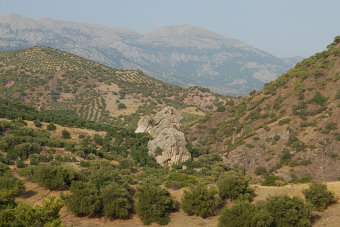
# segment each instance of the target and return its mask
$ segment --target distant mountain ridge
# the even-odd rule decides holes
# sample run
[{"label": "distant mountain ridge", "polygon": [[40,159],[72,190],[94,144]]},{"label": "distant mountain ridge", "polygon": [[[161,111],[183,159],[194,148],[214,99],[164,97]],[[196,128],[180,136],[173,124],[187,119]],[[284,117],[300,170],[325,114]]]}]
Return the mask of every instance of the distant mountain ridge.
[{"label": "distant mountain ridge", "polygon": [[262,87],[264,83],[272,80],[296,64],[302,58],[281,59],[234,39],[203,29],[187,25],[166,27],[162,27],[144,35],[127,29],[113,28],[98,25],[54,20],[46,18],[32,19],[15,14],[8,14],[0,17],[0,51],[31,47],[36,45],[47,46],[67,51],[78,55],[113,67],[127,69],[139,69],[156,78],[169,83],[186,87],[196,85],[208,87],[214,91],[224,94],[242,95],[254,88],[258,89]]}]

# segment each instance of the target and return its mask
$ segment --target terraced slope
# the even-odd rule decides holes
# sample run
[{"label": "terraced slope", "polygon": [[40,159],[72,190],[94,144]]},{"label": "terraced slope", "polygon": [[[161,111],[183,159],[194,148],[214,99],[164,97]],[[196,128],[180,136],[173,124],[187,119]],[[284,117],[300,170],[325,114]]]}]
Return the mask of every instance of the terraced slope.
[{"label": "terraced slope", "polygon": [[95,121],[105,121],[114,120],[123,124],[124,121],[133,124],[138,120],[139,114],[146,113],[165,105],[172,105],[178,107],[186,107],[192,104],[201,111],[215,110],[216,106],[221,104],[221,98],[214,95],[206,89],[196,88],[185,89],[165,83],[147,76],[140,71],[130,71],[114,69],[69,53],[46,47],[36,47],[32,48],[14,51],[0,52],[0,97],[10,98],[37,107],[41,110],[56,110],[75,114],[84,119]]},{"label": "terraced slope", "polygon": [[316,54],[304,60],[276,80],[266,84],[263,90],[252,91],[248,97],[241,98],[228,103],[225,107],[226,111],[222,113],[215,113],[207,117],[191,128],[190,137],[197,150],[208,150],[219,153],[232,165],[239,165],[251,174],[260,166],[265,167],[269,174],[274,174],[282,177],[287,180],[295,176],[301,177],[308,176],[324,180],[337,180],[340,176],[340,66],[340,39],[338,35],[333,43],[329,45],[327,50]]},{"label": "terraced slope", "polygon": [[186,25],[178,26],[162,27],[146,34],[141,34],[127,29],[106,27],[98,25],[54,20],[47,18],[33,19],[14,14],[7,14],[0,17],[0,50],[11,50],[36,46],[47,46],[66,51],[116,68],[131,69],[141,69],[149,75],[165,82],[185,87],[197,85],[207,87],[221,94],[245,95],[253,88],[262,88],[264,83],[272,80],[293,66],[300,58],[281,59],[242,42],[214,32],[200,28]]}]

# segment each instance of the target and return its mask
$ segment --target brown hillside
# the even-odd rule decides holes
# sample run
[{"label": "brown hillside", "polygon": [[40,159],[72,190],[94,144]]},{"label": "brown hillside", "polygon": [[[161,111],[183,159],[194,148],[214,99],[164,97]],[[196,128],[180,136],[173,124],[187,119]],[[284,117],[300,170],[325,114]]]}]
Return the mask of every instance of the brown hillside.
[{"label": "brown hillside", "polygon": [[259,166],[263,166],[271,173],[281,176],[286,180],[291,178],[292,174],[299,177],[310,176],[314,178],[325,180],[334,180],[340,177],[340,39],[338,35],[328,49],[312,56],[297,64],[295,68],[282,75],[275,81],[265,84],[264,89],[256,92],[252,91],[248,97],[243,97],[228,103],[225,112],[210,115],[191,128],[192,133],[188,137],[195,144],[197,149],[207,149],[211,152],[218,152],[232,165],[237,165],[243,168],[248,172],[253,174],[255,169]]}]

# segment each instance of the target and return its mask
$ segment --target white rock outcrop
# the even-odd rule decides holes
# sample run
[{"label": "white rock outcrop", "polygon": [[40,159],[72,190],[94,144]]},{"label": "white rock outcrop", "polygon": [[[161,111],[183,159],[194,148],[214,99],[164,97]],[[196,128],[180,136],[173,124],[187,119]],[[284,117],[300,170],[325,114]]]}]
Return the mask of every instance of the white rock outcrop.
[{"label": "white rock outcrop", "polygon": [[148,144],[148,154],[155,157],[157,162],[161,165],[166,166],[171,166],[185,161],[191,159],[191,155],[186,148],[186,143],[185,138],[183,133],[179,131],[180,127],[180,122],[182,118],[181,114],[173,107],[165,107],[163,110],[153,115],[146,116],[142,117],[138,123],[138,128],[134,131],[137,133],[149,133],[153,138],[153,140],[150,140]]}]

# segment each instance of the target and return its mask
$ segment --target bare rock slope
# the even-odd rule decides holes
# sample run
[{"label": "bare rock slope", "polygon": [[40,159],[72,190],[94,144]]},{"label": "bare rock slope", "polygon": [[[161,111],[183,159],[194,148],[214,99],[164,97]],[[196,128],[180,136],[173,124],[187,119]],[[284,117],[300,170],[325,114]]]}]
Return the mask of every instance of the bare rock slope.
[{"label": "bare rock slope", "polygon": [[183,162],[190,159],[191,155],[186,148],[186,143],[185,138],[183,133],[179,131],[180,127],[180,122],[182,118],[181,114],[173,107],[165,107],[163,110],[153,115],[146,116],[142,117],[138,123],[138,126],[135,132],[137,133],[141,133],[145,132],[150,134],[154,139],[148,142],[149,155],[155,157],[158,163],[164,166],[171,166]]}]

